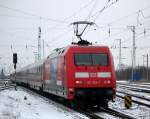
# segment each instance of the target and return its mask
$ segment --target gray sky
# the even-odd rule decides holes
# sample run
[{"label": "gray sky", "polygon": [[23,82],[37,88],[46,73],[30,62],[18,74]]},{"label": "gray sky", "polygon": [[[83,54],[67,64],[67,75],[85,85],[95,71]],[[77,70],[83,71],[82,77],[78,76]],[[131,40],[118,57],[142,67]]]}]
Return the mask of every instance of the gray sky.
[{"label": "gray sky", "polygon": [[[117,39],[122,39],[122,46],[127,48],[122,50],[122,63],[126,65],[131,65],[132,31],[127,26],[136,25],[136,47],[137,45],[136,54],[136,64],[143,65],[143,60],[142,55],[149,54],[150,56],[150,36],[150,0],[119,0],[116,3],[115,0],[101,0],[0,0],[0,64],[0,70],[3,66],[7,72],[12,71],[12,53],[17,51],[19,62],[18,67],[22,67],[35,61],[34,52],[37,52],[38,27],[41,26],[42,30],[42,34],[41,39],[45,41],[45,57],[54,49],[58,47],[62,47],[67,45],[76,40],[73,33],[73,28],[69,24],[75,21],[89,19],[87,20],[94,21],[98,26],[95,31],[93,26],[88,31],[83,37],[91,42],[96,42],[100,44],[108,45],[111,49],[113,54],[116,68],[118,64],[118,51],[119,43]],[[100,14],[96,14],[106,5],[110,6]],[[145,30],[145,36],[144,33],[144,28]],[[12,44],[12,49],[10,48]],[[137,11],[141,10],[141,12]]]}]

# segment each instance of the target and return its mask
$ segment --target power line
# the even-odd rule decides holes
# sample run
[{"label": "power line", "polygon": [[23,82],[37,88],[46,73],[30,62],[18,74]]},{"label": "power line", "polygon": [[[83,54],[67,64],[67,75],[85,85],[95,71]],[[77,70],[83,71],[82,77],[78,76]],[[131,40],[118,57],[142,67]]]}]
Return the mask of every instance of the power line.
[{"label": "power line", "polygon": [[4,14],[0,14],[0,16],[7,17],[15,18],[26,19],[34,19],[34,20],[38,18],[33,17],[35,18],[31,17],[33,18],[29,17],[20,16],[10,15]]},{"label": "power line", "polygon": [[90,5],[91,5],[91,3],[95,0],[90,0],[89,2],[82,7],[80,8],[75,12],[69,16],[63,19],[66,20],[75,16],[77,15],[75,14],[79,14],[82,10],[86,8]]},{"label": "power line", "polygon": [[[144,38],[145,37],[146,31],[149,30],[150,30],[149,28],[144,28],[144,30],[144,31],[136,35],[136,39],[138,39],[137,36],[141,36],[139,35],[144,34]],[[128,28],[124,29],[123,31],[110,35],[113,36],[115,36],[123,33],[128,30],[126,29]],[[121,42],[124,43],[125,43],[131,40],[131,37],[128,38]],[[114,47],[115,39],[111,46],[112,47]],[[103,38],[106,39],[107,39],[111,37],[109,36],[110,37]],[[137,28],[139,29],[143,29],[143,28]]]},{"label": "power line", "polygon": [[107,39],[111,37],[110,36],[116,36],[123,33],[127,31],[127,29],[123,29],[123,31],[118,32],[111,35],[105,38],[103,39]]},{"label": "power line", "polygon": [[[93,18],[95,16],[97,17],[92,21],[95,22],[97,18],[98,19],[99,16],[106,9],[113,5],[114,3],[118,2],[118,0],[115,0],[115,2],[113,2],[113,0],[108,0],[103,8],[100,10],[98,12],[94,13],[94,15],[91,16],[92,13],[94,8],[97,2],[97,1],[95,3],[92,8],[86,20],[89,20],[90,18]],[[88,33],[88,30],[87,30]],[[111,2],[111,3],[110,2]],[[110,3],[110,4],[109,4]]]},{"label": "power line", "polygon": [[145,16],[142,10],[139,10],[138,14],[142,13],[141,14],[143,18],[150,18],[150,14],[149,16]]},{"label": "power line", "polygon": [[[135,14],[137,14],[137,11],[134,12],[125,16],[121,17],[116,20],[113,21],[107,24],[110,24],[123,20],[121,19],[125,20],[124,19],[134,15]],[[150,8],[150,5],[148,5],[148,6],[140,10],[145,10],[149,8]]]},{"label": "power line", "polygon": [[[147,37],[150,36],[150,35],[147,35],[137,38],[137,36],[139,36],[143,34],[144,34],[144,32],[140,32],[142,33],[136,34],[136,41],[137,40],[138,40],[143,37]],[[131,40],[131,37],[128,38],[121,42],[124,43],[125,43]],[[148,30],[150,30],[149,28]]]},{"label": "power line", "polygon": [[17,9],[8,7],[0,4],[0,7],[3,8],[8,9],[12,11],[19,12],[17,13],[22,13],[22,14],[34,17],[37,17],[39,19],[45,20],[53,22],[62,23],[69,23],[63,20],[59,20],[46,17],[41,16],[31,13],[27,12]]},{"label": "power line", "polygon": [[[109,25],[117,22],[128,18],[129,17],[133,16],[133,15],[138,13],[138,11],[136,11],[132,13],[125,16],[119,18],[109,23],[107,23],[107,25],[110,24]],[[141,9],[141,11],[145,10],[149,8],[150,8],[150,5],[149,5],[146,7]],[[142,23],[143,24],[148,23],[150,21]],[[104,24],[103,28],[105,26]],[[92,17],[93,17],[93,16],[92,15]]]},{"label": "power line", "polygon": [[[90,0],[89,2],[82,7],[77,10],[77,11],[73,13],[69,16],[66,17],[62,20],[66,21],[66,20],[71,18],[75,16],[80,13],[81,13],[82,10],[86,8],[90,5],[91,5],[91,3],[95,0]],[[55,29],[58,25],[58,24],[52,27],[51,28],[51,29]]]},{"label": "power line", "polygon": [[[95,22],[96,20],[103,11],[106,9],[109,2],[106,3],[105,6],[100,10],[98,12],[94,13],[94,15],[91,16],[89,19],[95,16],[97,17],[93,20]],[[97,15],[97,16],[96,16]]]},{"label": "power line", "polygon": [[[53,43],[59,41],[59,40],[63,40],[60,37],[64,36],[65,35],[73,28],[68,29],[64,31],[62,34],[57,35],[56,37],[52,38],[52,39],[50,43]],[[60,39],[58,39],[59,37]],[[47,44],[49,44],[47,43]],[[48,45],[49,46],[49,45]]]},{"label": "power line", "polygon": [[86,19],[88,19],[91,15],[93,11],[97,4],[98,0],[96,0],[93,6]]},{"label": "power line", "polygon": [[[141,37],[137,37],[139,36],[143,34],[144,34],[144,32],[140,32],[142,33],[136,34],[136,41],[137,41],[142,38],[145,37],[149,37],[150,35],[145,35]],[[124,43],[125,43],[131,40],[131,37],[127,38],[123,41],[121,42]],[[114,48],[115,43],[115,39],[111,46],[111,48]],[[128,48],[130,47],[126,47],[124,48]],[[146,29],[149,30],[150,30],[150,29]],[[137,47],[136,48],[137,50]]]},{"label": "power line", "polygon": [[[102,9],[92,15],[91,17],[89,17],[89,19],[93,17],[96,16],[96,18],[92,21],[95,22],[97,18],[98,19],[99,16],[105,9],[109,8],[111,6],[114,4],[119,1],[118,0],[115,0],[115,2],[113,2],[113,0],[108,0],[105,5]],[[110,3],[111,2],[111,3]],[[109,3],[110,3],[110,4]]]}]

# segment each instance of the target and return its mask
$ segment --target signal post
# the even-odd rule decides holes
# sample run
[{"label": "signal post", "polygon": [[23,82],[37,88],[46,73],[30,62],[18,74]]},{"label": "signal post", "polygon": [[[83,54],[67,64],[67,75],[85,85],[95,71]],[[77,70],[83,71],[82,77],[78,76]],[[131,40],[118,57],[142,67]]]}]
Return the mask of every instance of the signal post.
[{"label": "signal post", "polygon": [[[16,80],[16,70],[17,58],[17,53],[13,53],[13,61],[15,72],[15,82]],[[15,90],[17,90],[16,83],[15,85]]]}]

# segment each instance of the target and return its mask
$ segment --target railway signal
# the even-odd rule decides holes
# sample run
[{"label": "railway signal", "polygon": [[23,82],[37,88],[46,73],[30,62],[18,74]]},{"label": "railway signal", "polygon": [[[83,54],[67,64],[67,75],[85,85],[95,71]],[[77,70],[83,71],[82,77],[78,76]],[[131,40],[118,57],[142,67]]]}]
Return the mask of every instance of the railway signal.
[{"label": "railway signal", "polygon": [[14,69],[16,69],[17,59],[17,53],[13,53],[13,57]]},{"label": "railway signal", "polygon": [[[13,61],[15,72],[15,82],[16,80],[16,70],[17,58],[17,53],[13,53]],[[17,90],[17,87],[15,83],[15,90]]]}]

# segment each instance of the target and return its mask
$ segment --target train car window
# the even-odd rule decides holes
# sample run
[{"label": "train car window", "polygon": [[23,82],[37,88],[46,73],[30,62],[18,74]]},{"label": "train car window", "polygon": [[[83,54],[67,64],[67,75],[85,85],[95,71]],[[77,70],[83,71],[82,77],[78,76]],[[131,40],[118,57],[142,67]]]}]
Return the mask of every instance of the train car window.
[{"label": "train car window", "polygon": [[53,80],[57,78],[57,58],[53,58],[54,59],[51,59],[50,65],[51,67],[50,66],[51,79]]},{"label": "train car window", "polygon": [[108,66],[108,55],[106,54],[92,54],[93,65],[107,66]]},{"label": "train car window", "polygon": [[91,56],[90,54],[75,54],[75,64],[78,66],[83,66],[86,65],[84,66],[92,65],[92,61]]}]

